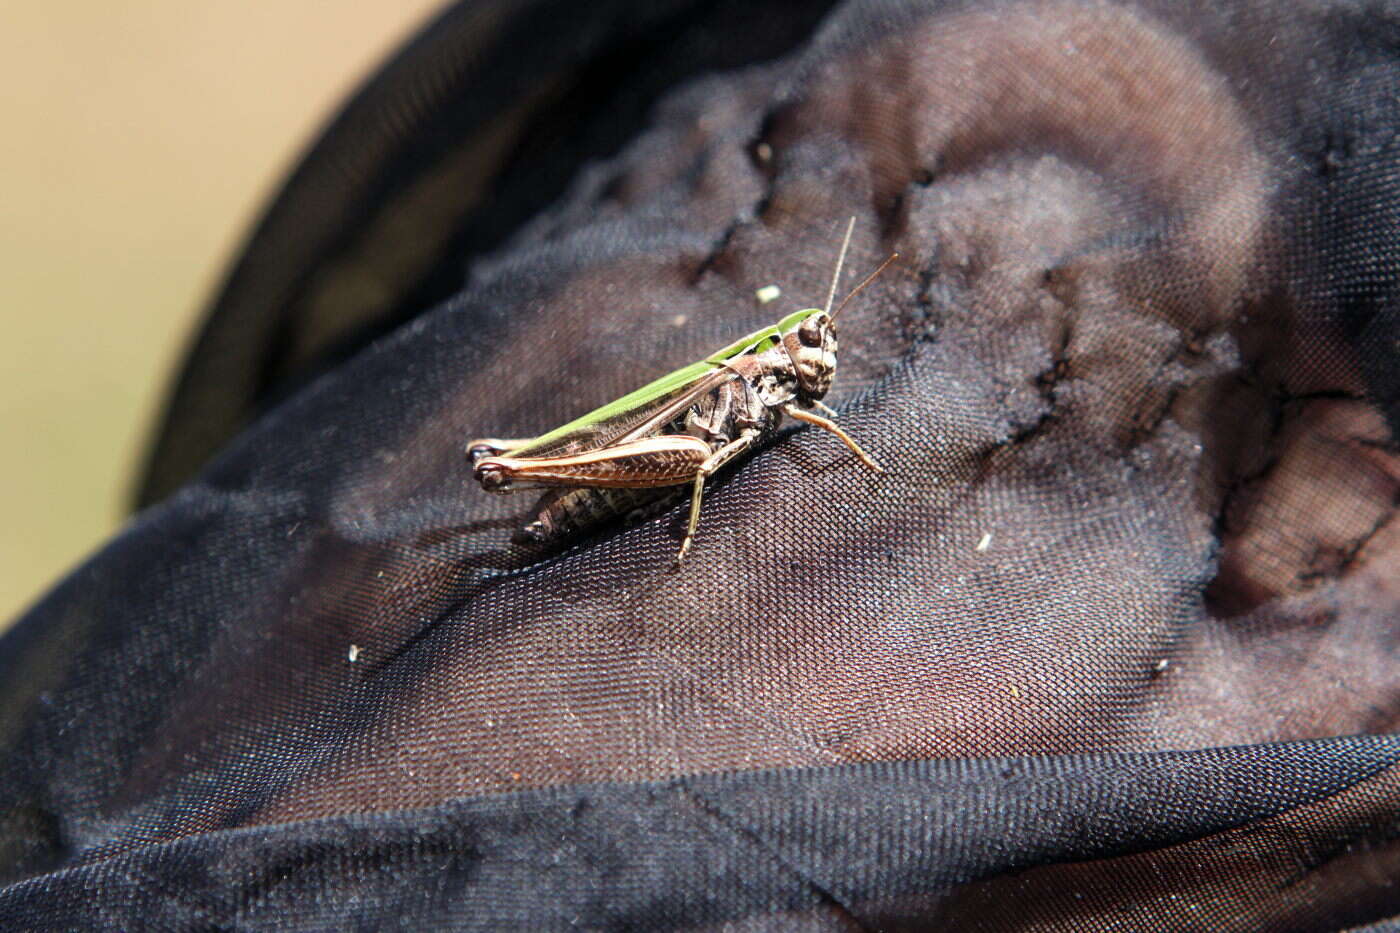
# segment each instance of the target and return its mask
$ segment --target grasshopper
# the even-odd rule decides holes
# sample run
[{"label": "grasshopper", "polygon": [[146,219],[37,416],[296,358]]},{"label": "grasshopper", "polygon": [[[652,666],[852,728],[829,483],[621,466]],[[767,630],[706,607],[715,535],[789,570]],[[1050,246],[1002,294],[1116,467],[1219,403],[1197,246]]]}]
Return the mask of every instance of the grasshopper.
[{"label": "grasshopper", "polygon": [[835,434],[873,472],[882,467],[831,419],[807,410],[817,408],[834,415],[821,401],[833,382],[838,347],[834,321],[846,304],[897,258],[896,253],[847,295],[834,313],[831,309],[854,224],[848,223],[825,307],[803,309],[545,434],[526,440],[477,439],[468,444],[467,455],[477,481],[489,492],[506,493],[524,489],[549,489],[534,509],[534,518],[523,530],[524,539],[541,543],[643,507],[657,498],[656,489],[692,484],[689,520],[676,562],[683,561],[691,546],[698,522],[705,483],[716,471],[775,430],[784,415]]}]

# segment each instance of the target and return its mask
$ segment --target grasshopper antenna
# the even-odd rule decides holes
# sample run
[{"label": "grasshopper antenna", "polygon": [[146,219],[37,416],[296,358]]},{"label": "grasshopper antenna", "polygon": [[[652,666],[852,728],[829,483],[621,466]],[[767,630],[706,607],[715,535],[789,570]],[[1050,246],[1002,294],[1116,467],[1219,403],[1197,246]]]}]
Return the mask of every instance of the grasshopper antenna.
[{"label": "grasshopper antenna", "polygon": [[829,313],[833,303],[840,276],[852,235],[854,225],[856,217],[852,216],[849,221],[846,230],[833,277],[824,311]]},{"label": "grasshopper antenna", "polygon": [[899,258],[898,252],[892,254],[873,272],[868,276],[848,294],[837,308],[830,316],[834,320],[852,299],[876,279],[894,262]]}]

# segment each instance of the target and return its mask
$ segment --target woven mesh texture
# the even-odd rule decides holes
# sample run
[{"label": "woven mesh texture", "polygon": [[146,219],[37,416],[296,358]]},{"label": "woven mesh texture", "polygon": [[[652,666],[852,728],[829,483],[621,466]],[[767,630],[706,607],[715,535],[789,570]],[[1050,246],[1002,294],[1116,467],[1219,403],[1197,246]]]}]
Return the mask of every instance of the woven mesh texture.
[{"label": "woven mesh texture", "polygon": [[[0,646],[0,916],[10,928],[138,927],[1335,930],[1400,918],[1400,529],[1393,520],[1400,497],[1400,9],[1389,3],[1135,0],[694,4],[467,4],[450,10],[356,98],[289,183],[233,271],[173,399],[142,496],[152,506],[33,610]],[[467,439],[538,434],[825,296],[846,218],[857,218],[846,286],[897,250],[899,263],[844,311],[833,405],[840,423],[887,468],[872,476],[829,433],[791,423],[711,483],[691,557],[676,569],[685,504],[535,551],[511,542],[532,498],[489,496],[469,481]]]}]

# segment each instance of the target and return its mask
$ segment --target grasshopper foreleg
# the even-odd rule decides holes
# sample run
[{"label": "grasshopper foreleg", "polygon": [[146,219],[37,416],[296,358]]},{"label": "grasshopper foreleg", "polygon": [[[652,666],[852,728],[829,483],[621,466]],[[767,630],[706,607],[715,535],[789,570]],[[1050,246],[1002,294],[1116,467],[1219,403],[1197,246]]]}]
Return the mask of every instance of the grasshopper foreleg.
[{"label": "grasshopper foreleg", "polygon": [[832,420],[803,410],[791,404],[782,406],[782,411],[796,420],[817,426],[835,435],[874,472],[883,472],[882,466],[869,455],[845,432]]}]

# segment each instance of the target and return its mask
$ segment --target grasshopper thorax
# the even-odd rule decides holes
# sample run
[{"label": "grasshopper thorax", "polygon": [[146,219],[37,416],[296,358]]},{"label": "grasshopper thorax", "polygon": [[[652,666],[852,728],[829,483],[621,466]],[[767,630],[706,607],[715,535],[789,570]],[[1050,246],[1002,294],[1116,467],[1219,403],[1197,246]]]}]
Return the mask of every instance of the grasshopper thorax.
[{"label": "grasshopper thorax", "polygon": [[838,342],[832,317],[824,311],[810,308],[795,324],[783,332],[781,338],[783,348],[791,361],[796,379],[799,400],[805,403],[821,400],[829,391],[836,369]]}]

